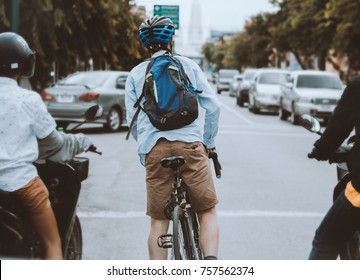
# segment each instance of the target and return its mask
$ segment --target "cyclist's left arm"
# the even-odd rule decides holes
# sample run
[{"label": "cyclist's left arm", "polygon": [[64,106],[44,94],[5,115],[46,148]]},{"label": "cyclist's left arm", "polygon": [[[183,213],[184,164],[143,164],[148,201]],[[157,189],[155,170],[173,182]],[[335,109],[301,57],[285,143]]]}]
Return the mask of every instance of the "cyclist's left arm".
[{"label": "cyclist's left arm", "polygon": [[[125,90],[125,100],[126,114],[127,124],[130,128],[130,124],[136,112],[137,108],[134,108],[134,104],[135,104],[137,100],[136,97],[136,90],[134,81],[132,75],[132,73],[130,73],[126,81]],[[136,120],[132,127],[131,132],[131,133],[136,141],[137,139],[137,124]]]}]

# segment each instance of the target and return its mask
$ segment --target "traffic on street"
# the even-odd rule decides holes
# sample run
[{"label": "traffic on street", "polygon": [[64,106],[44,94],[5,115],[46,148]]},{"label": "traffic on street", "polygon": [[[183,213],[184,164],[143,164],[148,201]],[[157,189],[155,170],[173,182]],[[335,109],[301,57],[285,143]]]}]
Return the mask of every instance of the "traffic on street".
[{"label": "traffic on street", "polygon": [[[225,92],[217,97],[221,103],[220,125],[216,145],[222,169],[222,177],[215,180],[219,201],[218,208],[220,224],[220,240],[219,259],[278,259],[282,260],[307,259],[311,248],[311,243],[315,230],[332,202],[332,188],[336,183],[336,167],[325,162],[319,162],[307,159],[307,154],[312,148],[313,143],[318,137],[301,127],[292,125],[290,121],[282,122],[276,113],[262,112],[256,115],[236,105],[236,99]],[[77,130],[91,136],[98,149],[103,152],[102,156],[90,153],[83,155],[90,158],[89,178],[84,182],[79,201],[78,213],[82,226],[84,247],[83,252],[83,259],[109,259],[138,260],[147,259],[147,242],[149,219],[145,214],[146,204],[145,170],[140,163],[136,150],[136,142],[132,139],[125,141],[127,127],[116,133],[110,133],[101,126],[88,124]]]}]

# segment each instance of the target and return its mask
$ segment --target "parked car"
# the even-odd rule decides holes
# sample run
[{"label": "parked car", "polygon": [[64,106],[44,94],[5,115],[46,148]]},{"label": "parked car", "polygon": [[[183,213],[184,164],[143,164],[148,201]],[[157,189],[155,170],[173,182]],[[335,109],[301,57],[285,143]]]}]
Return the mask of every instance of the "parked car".
[{"label": "parked car", "polygon": [[250,82],[253,78],[257,70],[258,69],[248,68],[243,73],[243,81],[241,84],[239,89],[236,94],[237,103],[240,107],[244,107],[245,103],[248,103],[249,101],[249,95],[248,97],[250,86]]},{"label": "parked car", "polygon": [[230,83],[229,88],[229,95],[233,97],[236,96],[236,92],[238,91],[243,80],[243,76],[240,74],[236,74],[238,75],[235,75]]},{"label": "parked car", "polygon": [[83,114],[88,108],[96,104],[101,105],[104,110],[104,114],[102,118],[94,122],[101,123],[110,131],[116,131],[120,129],[121,125],[126,123],[125,98],[125,82],[129,72],[117,71],[87,71],[85,72],[77,72],[70,75],[53,86],[44,89],[42,96],[48,110],[57,123],[58,127],[66,128],[69,123],[78,123],[83,121]]},{"label": "parked car", "polygon": [[227,92],[230,88],[230,83],[235,75],[241,74],[240,73],[238,70],[234,69],[220,69],[218,73],[218,75],[216,83],[216,89],[218,94],[222,94],[220,93],[224,90],[227,90]]},{"label": "parked car", "polygon": [[282,88],[282,93],[280,99],[280,120],[287,120],[290,116],[290,121],[294,124],[298,124],[300,115],[306,113],[318,118],[322,118],[326,124],[326,122],[333,111],[339,100],[343,90],[343,85],[338,75],[326,71],[308,70],[301,70],[292,72],[286,83]]},{"label": "parked car", "polygon": [[274,68],[275,69],[268,69],[264,69],[258,70],[251,82],[249,93],[249,103],[248,107],[250,111],[256,114],[263,110],[278,112],[279,108],[279,102],[281,91],[281,85],[285,83],[290,72],[286,70]]}]

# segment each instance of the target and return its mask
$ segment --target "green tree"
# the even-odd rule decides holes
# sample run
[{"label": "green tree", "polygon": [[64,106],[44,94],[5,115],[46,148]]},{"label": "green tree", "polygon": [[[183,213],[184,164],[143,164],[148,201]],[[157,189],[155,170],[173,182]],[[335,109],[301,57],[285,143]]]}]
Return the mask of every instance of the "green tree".
[{"label": "green tree", "polygon": [[[129,70],[145,57],[145,51],[138,43],[137,30],[141,20],[138,15],[130,12],[131,6],[127,0],[29,0],[20,2],[20,14],[19,33],[28,41],[30,46],[37,52],[37,66],[34,78],[32,80],[33,84],[40,83],[43,88],[51,79],[50,74],[54,69],[60,79],[72,72],[79,70],[100,69]],[[10,17],[11,7],[10,0],[0,3],[0,32],[11,31]]]},{"label": "green tree", "polygon": [[360,0],[330,0],[326,7],[325,16],[328,22],[331,22],[336,24],[335,34],[333,42],[333,46],[335,50],[339,56],[346,56],[348,59],[349,67],[349,71],[360,71],[360,50],[359,46],[360,38]]},{"label": "green tree", "polygon": [[250,39],[248,42],[250,44],[251,56],[251,67],[265,67],[269,66],[270,60],[269,62],[269,57],[273,52],[273,47],[271,44],[271,34],[269,30],[269,25],[272,19],[272,15],[269,13],[264,13],[251,17],[250,23],[245,27],[246,32],[247,32]]},{"label": "green tree", "polygon": [[252,50],[251,37],[247,32],[243,31],[236,34],[231,40],[229,48],[229,53],[226,57],[227,64],[231,65],[231,68],[233,68],[241,70],[251,65],[255,58],[255,55]]}]

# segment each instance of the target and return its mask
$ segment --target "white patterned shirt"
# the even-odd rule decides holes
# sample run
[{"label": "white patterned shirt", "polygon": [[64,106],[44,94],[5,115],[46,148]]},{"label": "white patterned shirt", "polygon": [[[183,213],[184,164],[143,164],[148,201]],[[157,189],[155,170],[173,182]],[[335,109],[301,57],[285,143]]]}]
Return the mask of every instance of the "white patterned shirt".
[{"label": "white patterned shirt", "polygon": [[33,164],[34,161],[38,159],[38,144],[37,139],[42,139],[48,136],[56,127],[55,121],[47,111],[46,107],[38,93],[21,88],[14,79],[0,77],[0,159],[0,189],[7,191],[16,191],[25,185],[37,176],[37,171]]}]

